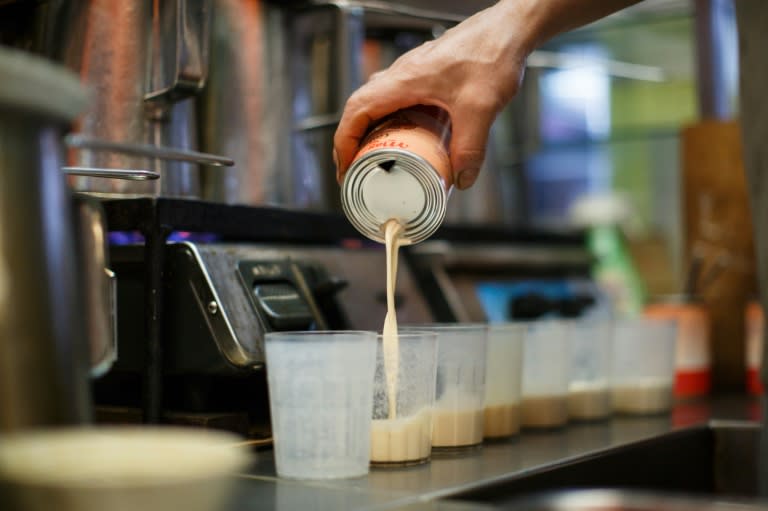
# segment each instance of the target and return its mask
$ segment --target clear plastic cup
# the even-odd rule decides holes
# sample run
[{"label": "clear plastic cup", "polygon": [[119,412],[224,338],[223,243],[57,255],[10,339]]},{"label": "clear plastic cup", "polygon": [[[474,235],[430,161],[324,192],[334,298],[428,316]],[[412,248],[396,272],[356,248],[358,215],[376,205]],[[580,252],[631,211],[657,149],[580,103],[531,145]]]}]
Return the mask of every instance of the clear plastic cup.
[{"label": "clear plastic cup", "polygon": [[553,428],[565,425],[568,420],[568,390],[570,379],[569,375],[570,371],[569,362],[570,358],[568,332],[569,322],[557,319],[526,322],[526,333],[524,346],[522,398],[522,427],[527,428]]},{"label": "clear plastic cup", "polygon": [[310,331],[306,332],[268,332],[265,337],[267,372],[275,456],[277,474],[282,477],[302,479],[330,479],[362,476],[368,472],[370,459],[371,419],[376,352],[376,333],[364,331]]},{"label": "clear plastic cup", "polygon": [[520,323],[505,323],[488,325],[488,339],[486,371],[484,426],[484,439],[499,439],[506,438],[518,433],[520,429],[520,416],[523,350],[526,326]]},{"label": "clear plastic cup", "polygon": [[670,410],[673,402],[673,392],[675,357],[676,323],[672,320],[650,318],[620,319],[615,323],[612,369],[612,401],[614,411],[618,413],[643,415],[663,413]]},{"label": "clear plastic cup", "polygon": [[[435,398],[437,355],[437,333],[424,331],[420,332],[402,332],[398,337],[397,350],[385,357],[383,338],[379,336],[374,384],[373,417],[371,433],[371,464],[378,466],[397,466],[417,464],[427,462],[431,456],[432,436],[432,414]],[[394,400],[390,399],[390,386],[394,386]]]},{"label": "clear plastic cup", "polygon": [[[436,399],[433,415],[433,430],[432,443],[433,449],[453,449],[474,446],[482,444],[483,434],[487,333],[486,324],[435,324],[416,327],[416,331],[430,330],[437,333],[438,343],[438,359],[437,368]],[[414,327],[404,327],[402,331],[407,332],[414,331]]]},{"label": "clear plastic cup", "polygon": [[610,387],[613,326],[611,320],[586,318],[573,321],[570,327],[570,379],[568,399],[570,418],[576,420],[596,420],[608,418],[612,412]]}]

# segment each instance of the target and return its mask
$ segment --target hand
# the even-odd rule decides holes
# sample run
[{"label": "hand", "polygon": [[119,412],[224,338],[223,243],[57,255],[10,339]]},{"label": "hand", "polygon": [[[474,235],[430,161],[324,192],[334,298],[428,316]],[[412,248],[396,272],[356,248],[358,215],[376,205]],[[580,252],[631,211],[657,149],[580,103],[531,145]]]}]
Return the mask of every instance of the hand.
[{"label": "hand", "polygon": [[483,163],[489,130],[497,114],[517,92],[523,75],[524,64],[531,47],[518,26],[524,24],[525,16],[518,16],[510,2],[501,2],[478,13],[448,31],[436,40],[428,42],[401,56],[386,70],[376,74],[349,98],[334,138],[334,155],[337,167],[337,179],[341,182],[369,125],[373,122],[397,110],[419,104],[437,105],[449,113],[452,121],[452,134],[450,152],[454,185],[463,190],[473,184]]},{"label": "hand", "polygon": [[502,0],[493,6],[476,14],[448,31],[441,37],[404,54],[386,70],[375,75],[348,100],[334,139],[334,156],[337,168],[337,179],[340,183],[370,123],[398,110],[419,104],[438,105],[449,113],[452,121],[451,160],[454,182],[458,188],[465,189],[474,183],[483,161],[490,126],[501,109],[516,93],[522,80],[525,60],[536,45],[559,33],[596,20],[639,1],[635,0]]}]

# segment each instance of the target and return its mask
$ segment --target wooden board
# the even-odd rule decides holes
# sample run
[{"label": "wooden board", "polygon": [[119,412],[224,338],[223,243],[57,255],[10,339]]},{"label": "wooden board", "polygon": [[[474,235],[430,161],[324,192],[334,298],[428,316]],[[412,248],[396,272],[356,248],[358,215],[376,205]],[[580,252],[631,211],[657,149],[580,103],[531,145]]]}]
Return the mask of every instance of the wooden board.
[{"label": "wooden board", "polygon": [[[742,387],[745,380],[744,357],[744,312],[747,301],[757,292],[751,215],[743,162],[740,127],[737,121],[701,121],[682,129],[682,174],[686,259],[690,265],[694,257],[700,257],[701,265],[700,285],[702,297],[712,312],[712,342],[714,386],[716,390],[730,390]],[[719,276],[706,283],[709,271],[720,271]]]}]

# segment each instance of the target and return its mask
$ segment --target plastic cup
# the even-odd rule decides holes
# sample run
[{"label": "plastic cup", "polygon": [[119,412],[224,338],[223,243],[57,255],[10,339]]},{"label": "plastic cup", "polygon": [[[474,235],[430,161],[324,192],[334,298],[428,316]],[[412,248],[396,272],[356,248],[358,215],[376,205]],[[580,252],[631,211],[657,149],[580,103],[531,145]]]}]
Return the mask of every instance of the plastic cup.
[{"label": "plastic cup", "polygon": [[373,419],[371,431],[371,464],[378,466],[398,466],[424,463],[430,459],[432,440],[432,411],[435,399],[437,356],[437,333],[424,331],[399,333],[397,354],[393,359],[395,367],[395,399],[391,401],[383,345],[383,338],[379,337],[377,352],[376,371],[374,380]]},{"label": "plastic cup", "polygon": [[581,319],[573,322],[570,328],[570,379],[568,401],[570,418],[576,420],[596,420],[608,418],[612,412],[610,383],[613,328],[612,321],[605,319]]},{"label": "plastic cup", "polygon": [[301,479],[331,479],[363,476],[369,471],[371,418],[376,352],[376,333],[364,331],[312,331],[308,332],[272,332],[265,335],[267,371],[277,474],[282,477]]},{"label": "plastic cup", "polygon": [[523,357],[522,424],[523,428],[553,428],[565,425],[568,420],[568,389],[570,380],[568,322],[561,320],[541,320],[527,323]]},{"label": "plastic cup", "polygon": [[687,399],[703,396],[709,393],[711,385],[711,356],[710,351],[711,321],[710,312],[704,303],[684,296],[671,295],[660,297],[653,303],[648,304],[643,312],[646,317],[675,320],[677,327],[677,338],[676,343],[674,396],[678,398]]},{"label": "plastic cup", "polygon": [[503,439],[518,433],[520,429],[520,418],[523,348],[526,327],[519,323],[502,323],[488,326],[484,422],[484,439]]},{"label": "plastic cup", "polygon": [[612,399],[614,411],[625,414],[656,414],[670,411],[673,400],[673,392],[675,357],[676,325],[674,321],[652,318],[620,319],[615,325],[612,370]]},{"label": "plastic cup", "polygon": [[[433,449],[454,449],[475,446],[482,443],[483,435],[487,333],[487,327],[483,324],[436,324],[417,327],[416,330],[427,330],[436,332],[438,341],[438,356],[435,406],[433,413],[433,428],[432,445]],[[403,331],[410,332],[412,328],[404,327]]]}]

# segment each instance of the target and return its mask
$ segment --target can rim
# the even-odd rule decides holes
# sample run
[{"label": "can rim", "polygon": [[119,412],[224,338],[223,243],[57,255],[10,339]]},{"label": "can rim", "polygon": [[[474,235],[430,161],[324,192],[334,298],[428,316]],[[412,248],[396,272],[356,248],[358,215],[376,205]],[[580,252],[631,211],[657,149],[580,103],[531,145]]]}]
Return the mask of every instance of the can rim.
[{"label": "can rim", "polygon": [[352,224],[361,234],[374,241],[384,243],[384,234],[381,226],[391,218],[379,218],[367,205],[363,184],[373,171],[384,161],[397,159],[399,165],[416,178],[425,193],[425,206],[418,215],[410,219],[397,218],[404,224],[403,244],[416,244],[431,236],[443,222],[446,212],[447,195],[442,180],[434,167],[425,159],[411,152],[395,149],[371,151],[355,161],[346,174],[342,187],[341,200],[343,212]]}]

